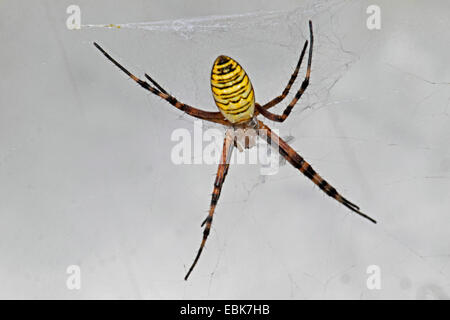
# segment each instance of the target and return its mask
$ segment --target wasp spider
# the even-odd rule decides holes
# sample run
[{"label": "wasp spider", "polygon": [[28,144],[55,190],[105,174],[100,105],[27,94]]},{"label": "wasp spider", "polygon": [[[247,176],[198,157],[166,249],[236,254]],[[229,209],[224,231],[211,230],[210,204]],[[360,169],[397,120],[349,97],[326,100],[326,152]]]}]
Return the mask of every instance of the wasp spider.
[{"label": "wasp spider", "polygon": [[[191,116],[204,120],[224,125],[229,128],[224,140],[222,153],[215,181],[208,215],[201,225],[204,229],[203,236],[198,252],[184,280],[187,280],[195,266],[201,254],[210,231],[214,212],[220,196],[221,190],[229,168],[229,162],[232,151],[238,142],[236,136],[230,132],[237,128],[252,129],[262,138],[277,149],[280,154],[295,168],[301,172],[329,196],[333,198],[354,212],[374,223],[376,221],[360,211],[359,207],[346,199],[332,186],[326,181],[291,147],[273,132],[261,121],[256,118],[260,114],[270,120],[280,122],[286,120],[293,108],[308,86],[310,78],[313,46],[313,34],[311,21],[309,21],[310,41],[306,75],[299,89],[291,101],[280,115],[270,112],[269,109],[283,101],[287,95],[297,76],[309,42],[305,42],[295,69],[287,85],[281,94],[263,105],[256,103],[253,87],[247,74],[238,62],[231,58],[224,55],[219,56],[214,62],[211,74],[211,87],[214,99],[219,111],[215,112],[201,110],[181,102],[171,95],[146,73],[145,77],[149,82],[139,79],[120,64],[96,43],[93,44],[113,63],[132,79],[145,89],[165,100],[175,107]],[[246,143],[246,149],[252,146]]]}]

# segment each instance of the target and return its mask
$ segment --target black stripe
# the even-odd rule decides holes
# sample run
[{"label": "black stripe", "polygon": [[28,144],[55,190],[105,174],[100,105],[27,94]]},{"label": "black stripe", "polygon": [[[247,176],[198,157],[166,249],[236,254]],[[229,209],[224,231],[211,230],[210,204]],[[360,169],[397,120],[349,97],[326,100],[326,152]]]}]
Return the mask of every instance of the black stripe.
[{"label": "black stripe", "polygon": [[281,117],[285,116],[286,117],[288,116],[293,108],[294,107],[288,106],[284,111],[282,116]]},{"label": "black stripe", "polygon": [[215,74],[220,75],[225,75],[231,73],[235,70],[237,69],[237,65],[234,66],[234,67],[232,65],[222,68],[218,68],[217,70],[217,74],[215,71]]},{"label": "black stripe", "polygon": [[324,179],[323,179],[319,185],[318,185],[321,190],[325,191],[325,189],[328,184]]},{"label": "black stripe", "polygon": [[[239,72],[236,74],[237,75],[227,79],[213,79],[212,75],[211,78],[211,80],[216,82],[219,83],[226,83],[230,81],[233,81],[238,78],[241,74],[241,72]],[[219,74],[213,73],[217,75]],[[242,69],[241,71],[243,71]]]},{"label": "black stripe", "polygon": [[[228,110],[223,109],[222,107],[218,105],[219,108],[223,111],[228,113],[231,112],[236,112],[236,110],[239,110],[243,108],[251,103],[252,103],[252,101],[248,101],[246,104],[236,109]],[[221,102],[222,101],[217,101],[215,97],[214,96],[214,101],[215,99],[216,103],[221,104],[227,106],[231,104],[232,102],[235,103],[239,102],[242,98],[241,98],[236,101],[229,101],[225,103]]]},{"label": "black stripe", "polygon": [[313,168],[309,165],[308,165],[307,169],[303,172],[305,176],[306,176],[311,179],[313,179],[313,178],[316,173]]},{"label": "black stripe", "polygon": [[172,104],[175,105],[177,101],[174,97],[170,96],[167,98],[166,99],[167,101]]},{"label": "black stripe", "polygon": [[206,223],[211,223],[213,219],[213,217],[208,215],[208,217],[204,220],[203,224]]},{"label": "black stripe", "polygon": [[[237,88],[232,91],[228,93],[218,93],[214,92],[214,94],[221,97],[225,97],[233,95],[237,95],[235,94],[240,93],[245,92],[246,88],[247,90],[247,86],[245,86],[241,88]],[[242,81],[241,82],[233,84],[233,85],[226,87],[229,88],[231,88],[235,86],[240,84]],[[215,87],[216,88],[220,90],[225,89],[227,88],[219,88]]]},{"label": "black stripe", "polygon": [[329,191],[326,192],[327,195],[331,197],[336,198],[334,197],[338,194],[336,189],[330,185],[330,187]]},{"label": "black stripe", "polygon": [[246,112],[250,109],[249,108],[248,106],[247,108],[238,112],[232,112],[226,111],[226,113],[231,115],[236,116]]},{"label": "black stripe", "polygon": [[309,84],[309,79],[305,79],[301,86],[301,89],[304,91],[307,87]]},{"label": "black stripe", "polygon": [[228,81],[227,81],[223,83],[229,82],[233,83],[227,86],[219,87],[218,87],[213,84],[211,85],[218,89],[221,90],[229,88],[241,83],[242,82],[243,82],[246,76],[244,73],[244,77],[239,81],[237,82],[233,82],[240,76],[242,75],[240,73],[237,78],[236,76],[235,79]]},{"label": "black stripe", "polygon": [[216,65],[221,65],[225,64],[231,60],[231,59],[225,56],[219,56]]},{"label": "black stripe", "polygon": [[211,205],[214,205],[214,207],[217,203],[219,199],[220,195],[221,194],[213,194],[212,197],[211,201]]},{"label": "black stripe", "polygon": [[233,98],[240,97],[247,89],[247,87],[243,87],[243,88],[237,90],[230,93],[224,94],[217,94],[215,95],[223,99],[228,100],[235,102],[238,102],[240,99],[233,101]]},{"label": "black stripe", "polygon": [[[225,94],[214,94],[221,98],[225,100],[228,100],[235,103],[239,101],[242,98],[247,99],[251,93],[252,93],[253,89],[249,84],[251,90],[249,91],[247,95],[243,95],[247,89],[249,87],[245,86],[241,89],[238,90],[231,93]],[[239,97],[239,99],[235,100],[234,99],[236,98]]]},{"label": "black stripe", "polygon": [[[278,145],[279,149],[279,152],[282,156],[289,157],[288,153],[282,148],[281,149]],[[298,169],[301,167],[301,164],[299,164],[295,162],[295,163],[292,165]],[[271,143],[270,141],[269,144]]]},{"label": "black stripe", "polygon": [[236,109],[241,111],[232,110],[226,111],[223,111],[227,113],[227,114],[236,115],[237,115],[247,112],[250,107],[250,103],[245,104],[242,108],[246,107],[247,108],[240,110],[242,109]]}]

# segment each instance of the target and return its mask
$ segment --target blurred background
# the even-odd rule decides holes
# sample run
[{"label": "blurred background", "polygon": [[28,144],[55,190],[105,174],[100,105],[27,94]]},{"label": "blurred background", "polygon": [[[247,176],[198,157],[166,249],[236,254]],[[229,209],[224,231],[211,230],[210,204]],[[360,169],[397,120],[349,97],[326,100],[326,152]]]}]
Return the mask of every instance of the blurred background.
[{"label": "blurred background", "polygon": [[[450,127],[449,1],[431,1],[234,1],[201,0],[195,1],[39,1],[0,1],[0,222],[0,298],[123,299],[449,299],[450,291]],[[233,57],[243,66],[254,84],[257,102],[264,103],[281,93],[295,66],[304,41],[308,38],[308,19],[313,21],[315,39],[310,87],[287,120],[281,124],[264,121],[285,137],[292,137],[290,143],[328,182],[380,223],[373,225],[328,197],[290,165],[283,165],[275,176],[261,176],[258,164],[231,166],[216,211],[213,228],[200,261],[188,282],[182,280],[198,249],[202,235],[200,224],[207,214],[217,165],[176,165],[171,161],[172,131],[183,128],[193,132],[194,120],[136,85],[92,46],[95,40],[139,77],[147,72],[180,101],[215,112],[208,76],[214,59],[222,53]],[[67,6],[74,4],[81,9],[81,29],[67,29]],[[67,268],[73,264],[81,269],[81,289],[69,290]],[[367,27],[369,5],[380,7],[381,29],[372,30]],[[380,269],[380,289],[370,289],[370,265]],[[299,88],[305,67],[291,91]],[[287,102],[273,110],[281,113]],[[224,128],[204,123],[204,128]]]}]

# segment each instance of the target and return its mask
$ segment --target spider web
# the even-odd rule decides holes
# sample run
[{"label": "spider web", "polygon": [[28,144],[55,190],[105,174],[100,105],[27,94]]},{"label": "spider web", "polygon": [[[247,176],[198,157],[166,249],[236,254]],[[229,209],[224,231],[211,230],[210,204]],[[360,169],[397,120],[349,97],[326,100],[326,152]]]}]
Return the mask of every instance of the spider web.
[{"label": "spider web", "polygon": [[[134,67],[134,72],[142,77],[143,73],[148,72],[162,84],[165,89],[182,101],[207,110],[216,111],[209,88],[209,71],[212,60],[219,54],[224,53],[236,58],[243,65],[253,82],[258,102],[263,103],[280,94],[294,69],[302,46],[305,40],[309,40],[308,27],[308,19],[314,20],[315,28],[315,39],[312,80],[308,90],[294,109],[291,117],[296,119],[295,124],[283,124],[284,137],[290,141],[296,140],[289,127],[300,124],[318,109],[335,105],[346,101],[330,100],[329,93],[350,66],[358,59],[357,55],[343,48],[338,34],[333,30],[333,15],[347,6],[347,0],[321,1],[310,2],[292,10],[260,11],[251,13],[228,15],[215,15],[191,18],[150,22],[109,24],[83,24],[82,29],[107,29],[141,33],[138,38],[130,36],[138,42],[138,59],[131,59],[129,49],[134,45],[124,45],[127,49],[127,59],[124,52],[118,53],[118,47],[112,50],[115,57],[120,56],[124,65]],[[158,53],[165,56],[166,52],[154,52],[159,46],[160,37],[167,43],[178,42],[180,46],[185,46],[181,57],[174,55],[172,60],[160,59]],[[135,65],[137,60],[148,59],[149,51],[153,60],[164,66],[171,65],[167,70],[175,69],[177,73],[175,79],[171,71],[153,70],[154,66]],[[282,111],[298,89],[305,73],[306,61],[289,95],[275,110]],[[194,119],[177,111],[171,110],[183,127],[192,130]],[[206,121],[202,125],[204,129],[216,126]],[[153,104],[158,99],[150,95],[149,103]],[[148,43],[149,49],[145,50],[141,43]],[[170,50],[170,46],[165,45],[166,50]],[[153,45],[156,40],[158,45]]]}]

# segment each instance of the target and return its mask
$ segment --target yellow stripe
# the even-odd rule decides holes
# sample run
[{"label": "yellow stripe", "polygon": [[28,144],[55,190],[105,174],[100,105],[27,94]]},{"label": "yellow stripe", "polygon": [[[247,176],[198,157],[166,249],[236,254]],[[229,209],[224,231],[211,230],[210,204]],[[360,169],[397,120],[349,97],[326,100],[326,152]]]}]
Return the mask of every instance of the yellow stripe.
[{"label": "yellow stripe", "polygon": [[225,111],[233,108],[229,108],[225,105],[233,105],[238,104],[242,101],[243,102],[247,102],[251,100],[250,97],[251,99],[250,95],[254,92],[251,86],[247,86],[245,92],[242,93],[235,97],[231,98],[225,98],[218,96],[214,95],[215,102],[224,106],[222,109]]},{"label": "yellow stripe", "polygon": [[214,71],[215,70],[216,70],[227,67],[228,66],[231,64],[233,64],[233,67],[237,66],[236,65],[232,59],[230,60],[224,64],[218,65],[219,64],[215,65]]},{"label": "yellow stripe", "polygon": [[[212,85],[212,90],[215,96],[216,95],[221,96],[222,99],[227,98],[223,96],[232,96],[232,95],[249,87],[251,88],[251,85],[249,85],[249,78],[248,78],[245,73],[243,79],[241,82],[236,81],[232,83],[229,84],[230,86],[226,88],[222,89],[223,88],[216,88]],[[233,83],[237,83],[235,84],[233,86]],[[245,89],[244,92],[246,91]]]},{"label": "yellow stripe", "polygon": [[238,83],[241,82],[246,75],[245,72],[241,72],[237,77],[228,81],[224,82],[211,81],[213,86],[216,88],[220,89],[226,87],[228,87],[234,84],[234,83]]},{"label": "yellow stripe", "polygon": [[222,81],[227,80],[231,78],[237,74],[241,72],[245,72],[238,64],[237,66],[233,71],[225,73],[220,73],[217,71],[213,71],[211,75],[211,80],[214,81]]}]

